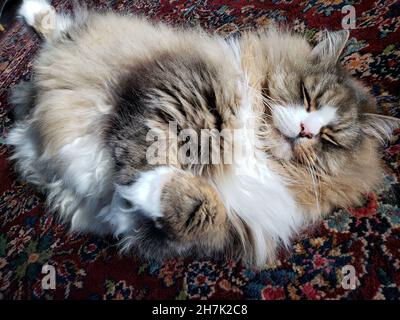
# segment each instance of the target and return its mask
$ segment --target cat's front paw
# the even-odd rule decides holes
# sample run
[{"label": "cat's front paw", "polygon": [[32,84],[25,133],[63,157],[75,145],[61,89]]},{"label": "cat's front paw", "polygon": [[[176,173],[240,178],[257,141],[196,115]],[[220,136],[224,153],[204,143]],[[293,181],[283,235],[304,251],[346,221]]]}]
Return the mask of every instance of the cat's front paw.
[{"label": "cat's front paw", "polygon": [[229,235],[228,220],[226,210],[216,191],[205,179],[184,171],[167,167],[158,167],[153,170],[144,172],[139,175],[133,184],[126,186],[118,186],[111,206],[117,208],[111,211],[118,215],[118,219],[111,214],[107,214],[108,220],[113,224],[117,234],[123,236],[121,242],[123,251],[129,251],[133,247],[137,248],[145,258],[160,260],[177,256],[185,256],[194,252],[218,255],[226,249]]},{"label": "cat's front paw", "polygon": [[227,217],[225,208],[220,199],[216,191],[209,185],[205,179],[195,176],[190,173],[168,167],[159,167],[153,170],[141,173],[132,186],[120,189],[122,198],[128,199],[133,203],[134,209],[154,221],[155,227],[164,231],[168,232],[169,238],[179,242],[183,241],[193,241],[202,237],[212,237],[221,238],[225,230]]},{"label": "cat's front paw", "polygon": [[178,241],[193,241],[200,240],[210,242],[222,240],[226,234],[227,217],[225,208],[220,199],[217,193],[205,179],[193,175],[185,172],[178,172],[171,176],[169,180],[165,183],[161,191],[160,206],[163,215],[158,221],[160,227],[169,229]]}]

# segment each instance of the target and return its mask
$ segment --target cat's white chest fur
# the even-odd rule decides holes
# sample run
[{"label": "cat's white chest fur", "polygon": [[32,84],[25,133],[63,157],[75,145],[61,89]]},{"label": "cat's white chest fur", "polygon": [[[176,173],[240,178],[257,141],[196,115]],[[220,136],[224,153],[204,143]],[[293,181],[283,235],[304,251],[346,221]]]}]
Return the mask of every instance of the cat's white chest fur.
[{"label": "cat's white chest fur", "polygon": [[301,226],[303,222],[303,215],[296,203],[292,194],[288,189],[283,178],[273,171],[269,165],[270,161],[266,153],[257,148],[257,139],[255,133],[257,123],[257,115],[252,111],[251,95],[248,91],[244,96],[239,115],[239,122],[241,123],[240,134],[235,135],[234,148],[234,160],[229,172],[217,178],[214,183],[220,193],[229,215],[238,217],[248,225],[253,239],[258,265],[265,263],[268,259],[269,250],[268,245],[276,245],[281,243],[285,246],[289,245],[291,238]]}]

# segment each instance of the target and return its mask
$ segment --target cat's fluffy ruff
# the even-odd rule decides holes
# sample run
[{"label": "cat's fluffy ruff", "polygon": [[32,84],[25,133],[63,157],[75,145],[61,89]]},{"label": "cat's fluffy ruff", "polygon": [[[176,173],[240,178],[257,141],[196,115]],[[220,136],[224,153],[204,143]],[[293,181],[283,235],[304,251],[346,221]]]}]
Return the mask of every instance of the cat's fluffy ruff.
[{"label": "cat's fluffy ruff", "polygon": [[[291,99],[298,94],[289,67],[310,56],[334,56],[325,63],[331,63],[343,48],[345,41],[342,36],[332,36],[327,44],[312,51],[305,39],[276,31],[265,32],[261,35],[247,34],[239,41],[226,42],[198,31],[176,30],[160,24],[155,25],[140,19],[111,13],[100,14],[77,11],[74,18],[55,15],[56,25],[41,31],[40,17],[32,19],[26,9],[19,12],[48,42],[34,63],[34,79],[16,95],[15,103],[31,110],[10,132],[7,142],[14,147],[14,156],[18,169],[26,179],[44,189],[50,207],[71,223],[72,231],[111,233],[122,238],[122,249],[137,248],[144,257],[159,259],[192,253],[210,255],[229,252],[244,258],[246,262],[259,266],[274,260],[277,245],[289,245],[290,239],[309,218],[314,220],[325,210],[352,203],[378,183],[381,170],[373,138],[363,139],[352,154],[343,174],[314,172],[292,160],[290,145],[282,142],[278,151],[276,143],[285,138],[273,131],[265,105],[264,92],[277,97],[269,103]],[[146,133],[150,129],[167,132],[169,120],[176,120],[180,128],[203,129],[256,129],[257,136],[243,135],[236,143],[246,146],[247,151],[236,165],[176,165],[172,167],[157,167],[146,162]],[[343,164],[344,158],[332,151],[327,163],[333,168],[337,163]],[[351,182],[350,176],[362,177],[363,173],[369,173],[361,188]],[[368,149],[373,160],[367,163]],[[296,99],[296,109],[302,108]],[[37,1],[46,8],[45,1]],[[336,118],[343,118],[340,110]],[[59,18],[66,23],[57,24]]]}]

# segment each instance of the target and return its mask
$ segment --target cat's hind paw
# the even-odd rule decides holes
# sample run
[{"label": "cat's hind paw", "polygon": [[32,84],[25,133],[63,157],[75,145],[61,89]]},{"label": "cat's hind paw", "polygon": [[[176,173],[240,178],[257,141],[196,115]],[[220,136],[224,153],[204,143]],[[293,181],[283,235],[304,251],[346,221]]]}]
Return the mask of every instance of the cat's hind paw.
[{"label": "cat's hind paw", "polygon": [[18,15],[25,20],[26,23],[30,26],[35,27],[36,22],[38,17],[42,17],[49,14],[54,10],[47,0],[24,0],[20,8],[19,7]]},{"label": "cat's hind paw", "polygon": [[56,16],[55,9],[51,6],[49,2],[45,0],[24,0],[21,6],[18,11],[18,16],[22,18],[25,22],[25,23],[31,27],[38,33],[43,37],[50,36],[55,28],[56,21],[55,20]]}]

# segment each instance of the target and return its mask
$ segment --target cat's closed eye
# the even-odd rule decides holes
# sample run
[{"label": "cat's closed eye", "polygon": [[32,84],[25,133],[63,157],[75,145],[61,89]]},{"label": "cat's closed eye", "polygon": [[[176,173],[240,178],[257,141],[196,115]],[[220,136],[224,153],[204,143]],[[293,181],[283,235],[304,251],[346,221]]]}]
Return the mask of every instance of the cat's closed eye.
[{"label": "cat's closed eye", "polygon": [[339,146],[339,144],[335,138],[332,130],[326,127],[321,129],[320,134],[321,140],[322,140],[336,146]]}]

